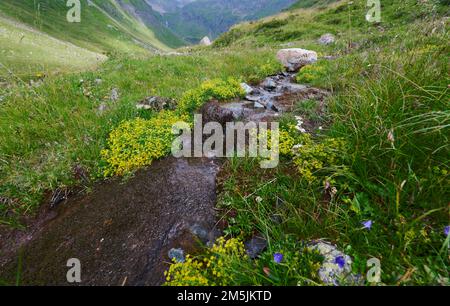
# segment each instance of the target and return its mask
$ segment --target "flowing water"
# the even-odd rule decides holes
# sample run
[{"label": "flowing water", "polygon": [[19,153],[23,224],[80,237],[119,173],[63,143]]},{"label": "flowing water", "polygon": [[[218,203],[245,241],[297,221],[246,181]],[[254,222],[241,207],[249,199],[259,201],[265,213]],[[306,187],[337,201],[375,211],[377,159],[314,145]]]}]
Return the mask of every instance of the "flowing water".
[{"label": "flowing water", "polygon": [[[198,158],[179,158],[169,157],[155,162],[149,167],[139,171],[131,178],[125,181],[118,178],[96,184],[90,193],[73,196],[55,208],[50,208],[45,203],[40,214],[30,223],[25,231],[0,230],[0,280],[13,285],[19,277],[20,285],[68,285],[66,275],[68,270],[67,261],[71,258],[78,258],[81,263],[82,285],[160,285],[164,282],[163,273],[168,267],[168,251],[173,248],[181,248],[188,252],[195,252],[200,245],[212,242],[220,233],[216,227],[216,177],[220,169],[220,161],[216,159]],[[232,111],[235,119],[261,121],[275,119],[281,112],[291,110],[296,101],[313,98],[322,99],[327,94],[323,91],[294,83],[290,74],[281,74],[268,78],[258,86],[254,86],[244,101],[220,105],[223,109]]]}]

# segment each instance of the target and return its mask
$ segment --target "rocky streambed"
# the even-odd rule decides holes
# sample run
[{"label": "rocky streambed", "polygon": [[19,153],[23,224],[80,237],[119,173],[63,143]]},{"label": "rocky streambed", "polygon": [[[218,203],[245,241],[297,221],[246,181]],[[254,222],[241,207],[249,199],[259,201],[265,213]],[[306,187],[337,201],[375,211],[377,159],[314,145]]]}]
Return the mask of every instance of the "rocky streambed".
[{"label": "rocky streambed", "polygon": [[[18,274],[21,285],[68,285],[66,274],[68,270],[67,261],[71,258],[80,259],[82,269],[81,285],[160,285],[164,282],[163,272],[168,268],[169,250],[181,249],[188,253],[193,252],[201,245],[212,243],[221,232],[217,229],[216,202],[216,178],[221,166],[221,160],[205,158],[179,158],[167,157],[138,172],[130,179],[125,182],[118,178],[97,184],[90,193],[70,197],[54,209],[45,203],[40,214],[30,223],[25,231],[0,229],[0,280],[11,284],[15,283]],[[294,73],[282,73],[268,78],[256,86],[242,85],[247,93],[245,100],[221,104],[210,107],[215,113],[209,117],[214,118],[218,111],[231,120],[258,121],[276,120],[281,112],[290,111],[296,102],[307,99],[314,99],[323,102],[328,93],[322,90],[294,83]],[[159,99],[146,99],[156,104]]]}]

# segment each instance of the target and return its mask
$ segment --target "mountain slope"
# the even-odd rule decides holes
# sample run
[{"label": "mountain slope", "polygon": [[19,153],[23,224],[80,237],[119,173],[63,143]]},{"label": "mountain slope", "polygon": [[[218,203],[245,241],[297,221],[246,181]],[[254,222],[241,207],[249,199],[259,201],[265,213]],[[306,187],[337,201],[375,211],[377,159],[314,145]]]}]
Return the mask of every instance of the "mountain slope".
[{"label": "mountain slope", "polygon": [[0,16],[0,76],[13,74],[17,77],[39,73],[50,70],[54,72],[65,71],[80,71],[94,68],[106,59],[105,55],[87,50],[70,43],[57,39],[11,19]]},{"label": "mountain slope", "polygon": [[161,7],[160,1],[148,0],[148,2],[160,8],[164,18],[167,22],[168,27],[174,32],[190,43],[198,43],[203,36],[207,35],[213,38],[226,31],[233,25],[245,20],[253,20],[279,12],[296,2],[295,0],[229,0],[225,1],[221,0],[204,0],[188,1],[189,3],[182,3],[175,1],[167,1],[165,6]]},{"label": "mountain slope", "polygon": [[106,57],[100,54],[113,54],[118,53],[133,56],[147,55],[151,52],[165,51],[182,45],[183,41],[178,38],[164,26],[160,15],[144,2],[137,0],[99,0],[81,1],[81,23],[69,23],[66,17],[68,10],[65,0],[1,0],[0,5],[0,16],[3,16],[1,38],[5,42],[0,45],[0,61],[5,67],[0,70],[0,75],[8,74],[8,70],[19,75],[31,75],[35,73],[51,73],[55,71],[77,71],[92,66]]},{"label": "mountain slope", "polygon": [[[126,52],[142,52],[144,48],[151,49],[155,48],[165,50],[171,43],[170,39],[163,39],[165,35],[159,35],[162,27],[155,26],[155,30],[141,20],[130,14],[124,7],[129,7],[140,1],[93,0],[81,4],[81,23],[69,23],[66,19],[67,9],[65,0],[39,0],[35,1],[25,0],[5,0],[0,2],[0,11],[4,14],[12,17],[24,23],[34,27],[55,37],[95,51],[109,52],[113,51]],[[147,4],[146,11],[151,14],[151,8]]]}]

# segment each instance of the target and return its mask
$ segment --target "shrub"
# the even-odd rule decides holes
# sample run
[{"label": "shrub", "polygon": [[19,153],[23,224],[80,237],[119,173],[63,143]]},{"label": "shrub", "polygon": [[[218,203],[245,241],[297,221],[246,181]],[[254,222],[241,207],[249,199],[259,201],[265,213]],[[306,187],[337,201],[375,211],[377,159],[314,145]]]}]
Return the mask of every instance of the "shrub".
[{"label": "shrub", "polygon": [[298,170],[303,177],[310,182],[314,182],[317,178],[315,173],[327,167],[336,167],[344,164],[346,146],[346,142],[340,138],[327,138],[321,143],[308,142],[304,145],[298,147],[294,158],[294,162],[298,169]]},{"label": "shrub", "polygon": [[188,117],[176,115],[174,112],[164,111],[149,119],[136,118],[132,120],[124,121],[110,133],[108,141],[108,148],[101,152],[102,158],[107,164],[104,174],[106,176],[126,174],[140,167],[150,165],[153,160],[163,157],[170,152],[172,142],[174,138],[172,131],[173,124],[179,121],[186,121]]},{"label": "shrub", "polygon": [[216,79],[206,81],[197,88],[187,91],[182,97],[179,103],[178,110],[181,113],[192,113],[197,109],[202,106],[202,104],[212,99],[224,100],[228,100],[245,95],[245,93],[241,86],[239,81],[232,78],[226,80]]},{"label": "shrub", "polygon": [[194,258],[188,255],[185,262],[175,262],[170,266],[169,271],[165,272],[167,286],[214,286],[216,285],[225,286],[233,284],[232,274],[228,272],[232,262],[239,260],[248,260],[245,250],[244,245],[239,239],[234,238],[227,240],[222,237],[217,239],[216,243],[201,256]]}]

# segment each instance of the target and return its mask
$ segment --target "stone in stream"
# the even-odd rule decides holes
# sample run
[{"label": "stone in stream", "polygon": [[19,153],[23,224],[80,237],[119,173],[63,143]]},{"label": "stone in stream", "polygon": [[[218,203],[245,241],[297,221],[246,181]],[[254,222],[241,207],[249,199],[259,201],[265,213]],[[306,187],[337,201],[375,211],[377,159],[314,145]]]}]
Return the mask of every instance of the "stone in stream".
[{"label": "stone in stream", "polygon": [[318,57],[317,52],[299,48],[291,48],[289,49],[281,49],[277,54],[277,58],[289,72],[296,72],[303,67],[310,64],[317,62]]},{"label": "stone in stream", "polygon": [[271,91],[277,88],[277,83],[272,79],[274,78],[268,78],[263,81],[262,86],[265,89]]},{"label": "stone in stream", "polygon": [[175,262],[180,263],[184,263],[185,261],[185,257],[184,250],[179,248],[173,248],[169,250],[168,255],[169,259]]},{"label": "stone in stream", "polygon": [[260,109],[261,108],[265,108],[265,106],[258,102],[255,102],[254,105],[255,108]]},{"label": "stone in stream", "polygon": [[232,110],[223,108],[218,101],[214,100],[205,104],[201,107],[200,112],[202,114],[203,124],[210,122],[216,122],[220,123],[224,128],[227,122],[233,122],[235,118],[235,115]]},{"label": "stone in stream", "polygon": [[240,84],[242,89],[245,91],[246,95],[248,95],[252,94],[254,90],[253,87],[252,87],[245,83],[242,83]]}]

